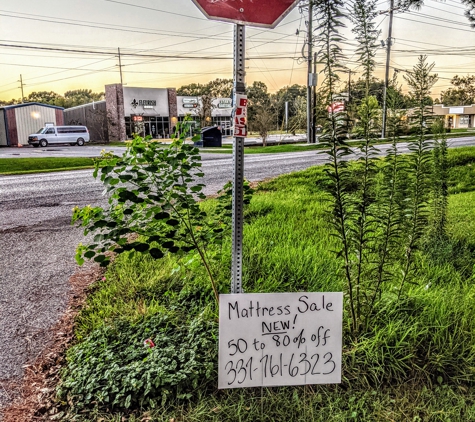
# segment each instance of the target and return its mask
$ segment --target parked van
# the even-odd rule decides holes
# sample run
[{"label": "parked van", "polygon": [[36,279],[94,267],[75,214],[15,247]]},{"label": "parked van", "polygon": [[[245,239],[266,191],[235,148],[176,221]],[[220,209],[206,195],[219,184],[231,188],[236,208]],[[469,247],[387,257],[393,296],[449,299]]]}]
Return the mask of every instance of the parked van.
[{"label": "parked van", "polygon": [[62,126],[46,125],[37,132],[28,136],[28,144],[38,147],[38,146],[45,147],[51,144],[66,144],[82,146],[90,140],[89,132],[86,126]]}]

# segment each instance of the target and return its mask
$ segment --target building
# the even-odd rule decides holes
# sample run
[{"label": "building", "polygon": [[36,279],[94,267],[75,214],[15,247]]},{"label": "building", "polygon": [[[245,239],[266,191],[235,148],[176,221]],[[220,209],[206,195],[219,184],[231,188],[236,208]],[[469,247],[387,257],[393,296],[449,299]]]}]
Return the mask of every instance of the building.
[{"label": "building", "polygon": [[105,86],[105,101],[93,103],[65,110],[65,118],[66,124],[85,124],[90,130],[92,141],[103,140],[109,141],[131,139],[135,133],[144,136],[150,136],[155,139],[169,138],[177,123],[184,120],[186,115],[190,115],[192,119],[192,126],[219,126],[224,136],[232,136],[232,100],[228,98],[213,99],[211,107],[211,118],[204,119],[202,98],[177,96],[175,88],[156,88],[124,87],[119,84]]},{"label": "building", "polygon": [[435,116],[445,116],[445,124],[446,128],[450,129],[454,129],[471,128],[475,127],[475,104],[463,106],[445,106],[442,104],[438,104],[433,106],[433,112]]},{"label": "building", "polygon": [[82,105],[66,109],[65,112],[64,125],[82,125],[87,126],[90,135],[90,139],[96,141],[103,142],[108,139],[107,117],[106,106],[106,100],[95,102],[90,104]]},{"label": "building", "polygon": [[28,135],[35,133],[47,123],[58,125],[64,125],[63,108],[55,106],[37,103],[27,103],[0,107],[0,146],[19,146],[28,145]]}]

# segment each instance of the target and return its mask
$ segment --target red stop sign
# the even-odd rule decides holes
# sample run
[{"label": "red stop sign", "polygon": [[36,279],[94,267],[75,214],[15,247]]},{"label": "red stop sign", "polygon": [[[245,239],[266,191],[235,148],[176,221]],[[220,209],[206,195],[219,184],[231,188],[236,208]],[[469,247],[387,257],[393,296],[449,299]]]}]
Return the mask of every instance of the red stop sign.
[{"label": "red stop sign", "polygon": [[300,0],[192,0],[205,15],[210,19],[232,22],[245,25],[273,28],[283,19]]}]

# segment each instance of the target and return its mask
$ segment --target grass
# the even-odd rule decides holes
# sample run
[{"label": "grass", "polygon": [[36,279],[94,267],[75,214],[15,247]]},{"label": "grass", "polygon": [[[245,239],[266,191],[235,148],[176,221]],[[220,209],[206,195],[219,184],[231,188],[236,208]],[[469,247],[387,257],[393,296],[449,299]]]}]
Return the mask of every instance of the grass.
[{"label": "grass", "polygon": [[[343,380],[341,385],[231,390],[216,391],[216,373],[193,389],[187,399],[171,398],[153,407],[133,408],[126,411],[101,408],[86,408],[79,413],[61,414],[62,420],[91,421],[95,420],[112,421],[257,421],[464,421],[475,420],[475,284],[475,194],[474,175],[475,147],[449,150],[451,196],[449,202],[448,239],[430,244],[417,255],[419,269],[411,280],[412,286],[406,299],[398,302],[389,284],[372,316],[372,329],[355,339],[348,335],[348,312],[344,319]],[[245,214],[244,243],[244,287],[247,292],[340,291],[344,289],[340,272],[341,264],[335,257],[336,242],[329,229],[327,194],[323,192],[324,172],[323,167],[313,167],[301,172],[283,176],[260,185]],[[195,256],[189,254],[181,259],[170,257],[157,261],[137,254],[120,255],[108,270],[105,279],[96,283],[76,322],[77,345],[70,352],[70,359],[78,356],[89,363],[98,357],[81,354],[81,345],[109,327],[125,327],[132,333],[146,321],[161,315],[183,327],[198,318],[206,318],[215,327],[211,337],[216,337],[216,308],[203,270]],[[229,292],[230,240],[223,245],[224,254],[215,264],[220,292]],[[121,349],[121,344],[107,343],[103,339],[97,344],[110,354],[113,348]],[[210,199],[201,205],[211,214],[216,201]],[[216,355],[211,353],[208,359],[216,365]]]},{"label": "grass", "polygon": [[36,157],[34,158],[0,158],[0,174],[5,175],[9,175],[35,173],[45,172],[62,171],[94,168],[93,158],[62,158]]},{"label": "grass", "polygon": [[[338,386],[318,386],[218,391],[213,377],[193,390],[191,399],[172,400],[154,408],[134,408],[125,412],[93,408],[70,416],[73,420],[136,421],[286,421],[475,421],[475,393],[473,389],[475,378],[475,290],[473,269],[475,261],[475,187],[469,181],[475,159],[475,148],[461,148],[449,151],[451,167],[450,189],[464,191],[450,197],[448,223],[449,240],[442,245],[434,245],[418,255],[419,267],[406,301],[397,302],[389,287],[373,315],[373,329],[356,340],[347,335],[348,320],[344,320],[343,383]],[[246,213],[244,237],[244,287],[247,292],[342,291],[340,265],[332,251],[336,247],[335,240],[330,234],[327,217],[327,197],[320,187],[323,182],[323,168],[315,167],[298,173],[283,176],[260,185]],[[88,342],[91,334],[120,322],[134,325],[160,314],[184,323],[204,313],[213,321],[216,313],[204,272],[194,256],[179,260],[171,258],[156,261],[136,255],[122,256],[108,269],[105,280],[96,283],[85,307],[77,318],[77,345]],[[229,292],[230,243],[223,245],[224,255],[215,265],[220,271],[218,281],[221,292]],[[214,201],[208,201],[202,206],[211,212]]]}]

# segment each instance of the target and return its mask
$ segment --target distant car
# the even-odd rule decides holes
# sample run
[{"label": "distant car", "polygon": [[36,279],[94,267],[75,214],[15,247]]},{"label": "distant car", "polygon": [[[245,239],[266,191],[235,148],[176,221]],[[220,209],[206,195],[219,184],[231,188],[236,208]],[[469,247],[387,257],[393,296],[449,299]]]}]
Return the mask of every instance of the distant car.
[{"label": "distant car", "polygon": [[34,134],[28,135],[28,144],[37,147],[45,147],[51,144],[66,144],[82,146],[90,140],[89,132],[86,126],[59,126],[47,125]]}]

